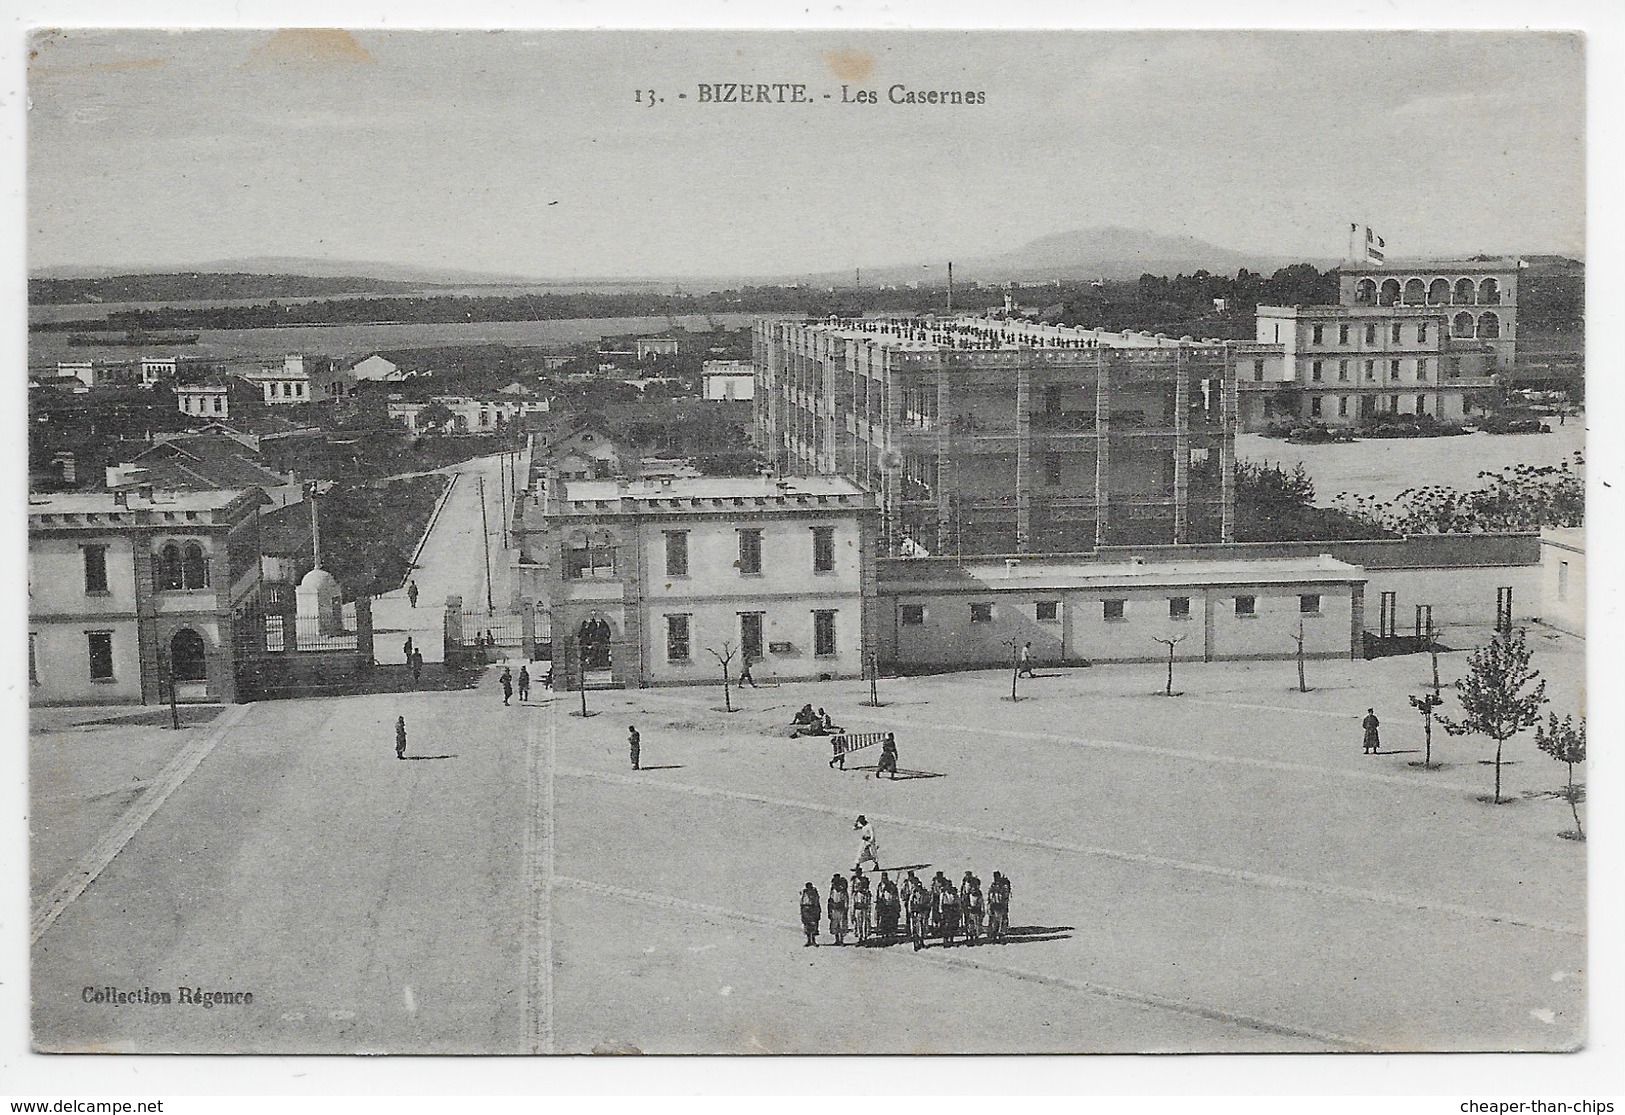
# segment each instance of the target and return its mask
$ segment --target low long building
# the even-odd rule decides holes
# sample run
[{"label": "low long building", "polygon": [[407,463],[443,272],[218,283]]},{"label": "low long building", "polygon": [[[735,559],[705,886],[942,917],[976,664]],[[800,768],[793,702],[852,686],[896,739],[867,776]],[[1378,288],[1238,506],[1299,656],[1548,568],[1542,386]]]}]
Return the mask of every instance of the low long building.
[{"label": "low long building", "polygon": [[1301,633],[1307,658],[1347,658],[1361,655],[1365,570],[1323,555],[1312,559],[1144,562],[1093,562],[1064,558],[1013,558],[998,562],[898,561],[884,563],[877,589],[883,613],[876,622],[880,660],[903,672],[1011,665],[1019,649],[1030,642],[1035,662],[1057,664],[1161,660],[1167,653],[1166,640],[1175,640],[1175,658],[1203,661],[1294,658]]}]

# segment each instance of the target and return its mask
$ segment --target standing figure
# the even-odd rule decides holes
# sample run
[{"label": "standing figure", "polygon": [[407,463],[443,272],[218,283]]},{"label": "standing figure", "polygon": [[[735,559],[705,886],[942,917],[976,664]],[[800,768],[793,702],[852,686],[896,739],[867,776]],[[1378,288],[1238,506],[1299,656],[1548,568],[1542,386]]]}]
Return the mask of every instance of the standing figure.
[{"label": "standing figure", "polygon": [[1009,928],[1009,908],[1011,897],[1011,889],[1009,880],[996,870],[988,890],[987,901],[989,913],[988,922],[988,939],[1003,944]]},{"label": "standing figure", "polygon": [[882,751],[876,770],[876,779],[889,772],[891,779],[895,780],[897,776],[898,760],[897,746],[892,732],[887,732],[882,742]]},{"label": "standing figure", "polygon": [[1033,677],[1032,656],[1032,645],[1030,641],[1025,643],[1020,652],[1020,667],[1018,671],[1018,676]]},{"label": "standing figure", "polygon": [[420,680],[423,667],[424,660],[420,649],[414,648],[411,660],[411,665],[414,685],[418,684]]},{"label": "standing figure", "polygon": [[899,921],[900,907],[898,889],[883,871],[876,891],[876,908],[879,933],[883,944],[890,944],[896,935]]},{"label": "standing figure", "polygon": [[629,724],[629,734],[628,739],[631,767],[635,770],[640,770],[640,747],[641,737],[635,726]]},{"label": "standing figure", "polygon": [[944,947],[952,947],[959,932],[960,913],[959,908],[959,893],[951,883],[942,889],[939,896],[939,916],[940,930]]},{"label": "standing figure", "polygon": [[860,851],[855,866],[855,870],[861,869],[861,865],[866,861],[870,862],[876,871],[880,870],[878,859],[878,845],[873,828],[865,816],[859,815],[854,825],[860,839]]},{"label": "standing figure", "polygon": [[960,908],[968,945],[977,946],[982,933],[982,921],[985,909],[984,897],[980,888],[980,880],[968,871],[960,892]]},{"label": "standing figure", "polygon": [[859,872],[852,897],[852,908],[856,940],[859,945],[866,944],[871,934],[872,922],[873,897],[868,877]]},{"label": "standing figure", "polygon": [[1379,727],[1380,723],[1372,708],[1368,708],[1367,714],[1362,721],[1362,725],[1364,732],[1364,754],[1377,754],[1380,749]]},{"label": "standing figure", "polygon": [[844,745],[846,741],[841,735],[831,736],[832,757],[828,764],[830,768],[835,769],[838,765],[841,770],[845,769],[844,761],[845,755]]},{"label": "standing figure", "polygon": [[914,889],[909,914],[910,934],[915,950],[919,951],[924,947],[928,923],[932,904],[929,890],[922,885]]},{"label": "standing figure", "polygon": [[941,901],[943,892],[951,887],[942,871],[937,871],[930,884],[930,911],[927,929],[928,934],[934,935],[940,932],[941,926],[942,903]]},{"label": "standing figure", "polygon": [[827,902],[827,911],[829,930],[833,936],[837,946],[843,946],[848,929],[848,912],[849,898],[847,884],[842,876],[835,874],[830,881]]},{"label": "standing figure", "polygon": [[414,652],[414,639],[409,635],[403,643],[403,657],[406,664],[410,665]]},{"label": "standing figure", "polygon": [[414,579],[409,579],[407,585],[406,591],[410,606],[415,609],[419,595],[419,591]]},{"label": "standing figure", "polygon": [[903,915],[906,923],[905,928],[911,939],[914,935],[914,912],[913,899],[916,893],[924,889],[922,885],[913,871],[909,871],[902,883],[900,896]]},{"label": "standing figure", "polygon": [[510,703],[513,692],[513,677],[510,669],[505,666],[500,676],[500,683],[503,694],[503,703],[506,707]]},{"label": "standing figure", "polygon": [[752,656],[746,652],[742,657],[742,663],[738,683],[741,688],[747,683],[753,688],[759,688],[752,675]]},{"label": "standing figure", "polygon": [[817,939],[821,914],[821,903],[819,894],[811,882],[806,882],[799,901],[801,921],[806,939],[804,947],[817,947],[818,943]]},{"label": "standing figure", "polygon": [[407,747],[407,733],[404,716],[398,716],[395,728],[395,749],[397,760],[404,760]]},{"label": "standing figure", "polygon": [[522,665],[517,678],[517,685],[518,697],[522,703],[529,701],[531,679],[527,666]]}]

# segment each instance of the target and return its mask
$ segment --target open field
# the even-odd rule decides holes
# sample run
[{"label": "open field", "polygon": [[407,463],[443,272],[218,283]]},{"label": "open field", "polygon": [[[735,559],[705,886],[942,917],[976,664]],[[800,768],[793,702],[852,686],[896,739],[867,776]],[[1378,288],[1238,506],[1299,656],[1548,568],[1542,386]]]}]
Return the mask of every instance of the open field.
[{"label": "open field", "polygon": [[[45,720],[31,738],[36,816],[71,814],[102,789],[148,780],[170,751],[202,745],[203,759],[34,944],[35,1042],[47,1049],[490,1052],[905,1052],[1568,1049],[1585,1039],[1585,846],[1558,837],[1573,821],[1553,792],[1564,773],[1524,738],[1508,745],[1507,805],[1491,807],[1484,741],[1436,737],[1437,770],[1419,770],[1420,722],[1404,701],[1425,679],[1425,657],[1310,664],[1311,693],[1297,693],[1291,663],[1179,665],[1175,699],[1162,698],[1159,666],[1101,667],[1024,680],[1014,706],[1002,671],[881,681],[882,708],[864,708],[856,681],[748,690],[724,713],[719,688],[591,692],[585,721],[571,693],[504,708],[490,675],[478,691],[279,702],[250,707],[235,725],[161,734],[111,723],[79,731]],[[802,948],[795,903],[799,886],[853,866],[852,818],[862,811],[876,823],[884,867],[1013,878],[1012,943],[978,948]],[[905,779],[875,781],[864,751],[832,771],[821,739],[787,740],[781,726],[805,700],[827,707],[849,726],[896,731]],[[35,901],[117,821],[105,809],[35,826]],[[254,1002],[206,1008],[85,1003],[85,987],[252,991]],[[1534,634],[1557,712],[1581,701],[1583,643]],[[1371,704],[1383,721],[1384,754],[1361,755],[1359,719]],[[415,762],[393,760],[391,723],[407,717]],[[643,771],[630,771],[624,744],[629,722],[643,733]],[[1457,651],[1443,658],[1447,679],[1464,663]]]}]

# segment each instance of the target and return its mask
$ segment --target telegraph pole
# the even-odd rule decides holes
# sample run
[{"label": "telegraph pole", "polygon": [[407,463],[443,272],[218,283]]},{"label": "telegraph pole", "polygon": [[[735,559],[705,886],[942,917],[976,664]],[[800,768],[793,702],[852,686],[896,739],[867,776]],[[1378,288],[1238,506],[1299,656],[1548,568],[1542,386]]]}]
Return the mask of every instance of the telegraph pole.
[{"label": "telegraph pole", "polygon": [[484,548],[485,574],[485,579],[488,608],[488,616],[494,615],[494,602],[492,597],[491,570],[489,548],[489,535],[483,474],[479,474],[478,479],[482,519],[482,543]]},{"label": "telegraph pole", "polygon": [[319,527],[319,513],[317,499],[317,481],[311,481],[308,486],[312,535],[313,569],[321,569]]}]

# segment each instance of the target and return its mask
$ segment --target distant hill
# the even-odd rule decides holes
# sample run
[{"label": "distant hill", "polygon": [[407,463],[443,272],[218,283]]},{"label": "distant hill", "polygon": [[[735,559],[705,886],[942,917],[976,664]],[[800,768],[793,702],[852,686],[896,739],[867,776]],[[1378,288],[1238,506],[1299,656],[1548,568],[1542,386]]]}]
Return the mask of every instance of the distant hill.
[{"label": "distant hill", "polygon": [[406,286],[473,285],[535,282],[537,278],[501,275],[462,269],[425,267],[376,261],[345,261],[299,257],[255,256],[178,265],[134,266],[56,266],[31,269],[30,276],[35,279],[108,278],[148,275],[249,275],[343,279],[356,282],[358,276],[369,280]]},{"label": "distant hill", "polygon": [[421,283],[405,283],[358,276],[318,277],[296,274],[251,273],[193,273],[117,274],[100,277],[54,278],[29,278],[28,291],[30,305],[298,298],[403,293],[424,289]]}]

